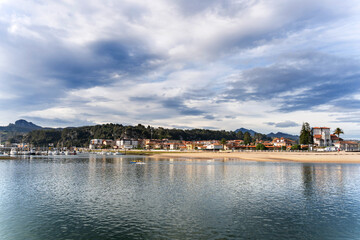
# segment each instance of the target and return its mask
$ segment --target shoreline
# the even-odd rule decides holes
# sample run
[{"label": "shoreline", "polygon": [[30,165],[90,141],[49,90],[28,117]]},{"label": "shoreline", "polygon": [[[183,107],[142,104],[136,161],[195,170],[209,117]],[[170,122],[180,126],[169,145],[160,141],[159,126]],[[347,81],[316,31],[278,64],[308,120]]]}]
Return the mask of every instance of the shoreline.
[{"label": "shoreline", "polygon": [[193,152],[189,153],[183,152],[185,153],[163,153],[155,155],[149,157],[155,158],[159,158],[200,159],[234,159],[251,161],[268,162],[289,162],[312,163],[360,163],[360,152]]},{"label": "shoreline", "polygon": [[12,160],[16,159],[16,158],[8,156],[0,156],[0,160]]}]

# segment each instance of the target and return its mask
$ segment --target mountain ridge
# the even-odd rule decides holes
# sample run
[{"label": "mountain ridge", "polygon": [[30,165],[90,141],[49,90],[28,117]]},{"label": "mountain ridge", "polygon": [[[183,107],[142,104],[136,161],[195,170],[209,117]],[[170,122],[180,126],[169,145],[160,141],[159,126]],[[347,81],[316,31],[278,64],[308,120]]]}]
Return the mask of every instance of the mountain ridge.
[{"label": "mountain ridge", "polygon": [[29,122],[23,119],[18,119],[20,120],[15,121],[15,123],[9,123],[9,125],[7,126],[0,126],[0,131],[13,132],[26,133],[35,130],[43,129],[43,127],[37,125],[31,122]]},{"label": "mountain ridge", "polygon": [[[277,132],[277,133],[270,132],[269,134],[264,134],[267,136],[273,138],[281,138],[281,137],[290,139],[294,140],[298,140],[299,138],[299,136],[281,132]],[[241,128],[237,129],[236,128],[235,132],[239,132],[240,131],[244,133],[247,132],[249,132],[251,136],[253,136],[257,133],[260,133],[251,129]]]}]

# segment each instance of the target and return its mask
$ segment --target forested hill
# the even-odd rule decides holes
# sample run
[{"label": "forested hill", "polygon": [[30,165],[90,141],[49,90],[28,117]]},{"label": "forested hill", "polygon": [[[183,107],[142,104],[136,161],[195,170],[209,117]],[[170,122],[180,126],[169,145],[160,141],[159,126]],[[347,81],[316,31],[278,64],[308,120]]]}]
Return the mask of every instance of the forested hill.
[{"label": "forested hill", "polygon": [[[24,142],[30,143],[36,146],[45,146],[50,143],[61,146],[88,146],[91,139],[109,139],[128,138],[151,139],[163,139],[165,138],[173,140],[185,140],[189,141],[196,140],[220,140],[224,138],[228,140],[233,139],[243,139],[243,132],[236,133],[233,131],[218,130],[198,129],[168,129],[160,127],[159,128],[155,128],[148,126],[146,127],[140,124],[136,126],[124,126],[120,124],[105,124],[103,125],[89,126],[73,128],[67,128],[59,130],[36,130],[29,133],[23,138]],[[256,136],[259,138],[267,139],[266,135],[260,135]]]},{"label": "forested hill", "polygon": [[4,141],[5,140],[7,140],[18,135],[26,134],[27,133],[34,130],[42,129],[43,128],[39,126],[25,120],[21,119],[19,120],[18,120],[14,123],[15,124],[11,123],[7,126],[0,126],[0,139]]}]

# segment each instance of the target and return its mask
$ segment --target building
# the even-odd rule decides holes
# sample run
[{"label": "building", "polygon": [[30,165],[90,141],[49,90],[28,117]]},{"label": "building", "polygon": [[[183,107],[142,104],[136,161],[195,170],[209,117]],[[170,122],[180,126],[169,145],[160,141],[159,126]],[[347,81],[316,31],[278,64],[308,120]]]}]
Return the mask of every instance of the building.
[{"label": "building", "polygon": [[130,139],[120,139],[116,140],[116,146],[120,147],[118,148],[126,149],[130,149],[137,148],[139,146],[139,142],[138,140]]},{"label": "building", "polygon": [[219,144],[211,144],[206,146],[206,150],[222,150],[223,148],[223,146]]},{"label": "building", "polygon": [[320,147],[323,147],[332,146],[332,143],[333,144],[331,139],[330,128],[326,127],[314,127],[313,129],[312,127],[313,139],[314,144]]},{"label": "building", "polygon": [[339,150],[352,151],[358,151],[359,149],[359,144],[357,142],[351,141],[339,141],[335,143],[334,142],[335,148],[336,146]]},{"label": "building", "polygon": [[103,139],[92,139],[90,142],[91,145],[102,145]]},{"label": "building", "polygon": [[342,140],[344,139],[340,138],[334,134],[332,134],[330,135],[332,143],[334,144],[339,141],[344,141]]},{"label": "building", "polygon": [[114,141],[115,140],[107,139],[102,141],[102,145],[107,146],[113,146],[114,145]]},{"label": "building", "polygon": [[101,148],[103,141],[103,139],[92,139],[90,140],[89,149],[93,149],[91,150]]},{"label": "building", "polygon": [[278,147],[286,147],[294,145],[296,142],[292,140],[281,137],[282,138],[274,138],[272,142],[273,146]]}]

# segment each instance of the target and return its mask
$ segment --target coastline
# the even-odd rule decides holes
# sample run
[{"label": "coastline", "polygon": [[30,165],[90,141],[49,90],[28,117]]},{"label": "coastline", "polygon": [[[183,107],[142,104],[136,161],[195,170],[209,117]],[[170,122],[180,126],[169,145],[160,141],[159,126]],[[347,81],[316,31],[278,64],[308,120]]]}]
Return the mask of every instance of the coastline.
[{"label": "coastline", "polygon": [[16,159],[16,158],[8,156],[0,156],[0,160],[12,160]]},{"label": "coastline", "polygon": [[253,161],[270,162],[291,162],[314,163],[360,163],[360,152],[186,152],[182,153],[165,153],[149,156],[155,158],[164,158],[197,159],[233,159]]}]

